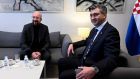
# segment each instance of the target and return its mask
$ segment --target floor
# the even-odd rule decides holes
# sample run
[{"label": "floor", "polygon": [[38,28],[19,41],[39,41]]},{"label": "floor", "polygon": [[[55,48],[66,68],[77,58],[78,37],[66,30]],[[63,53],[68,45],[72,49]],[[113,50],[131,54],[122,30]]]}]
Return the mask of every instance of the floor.
[{"label": "floor", "polygon": [[58,69],[57,65],[49,65],[47,69],[46,75],[45,76],[47,77],[43,78],[39,78],[42,79],[58,79]]},{"label": "floor", "polygon": [[48,78],[58,78],[58,69],[57,65],[49,65],[47,69],[46,76]]}]

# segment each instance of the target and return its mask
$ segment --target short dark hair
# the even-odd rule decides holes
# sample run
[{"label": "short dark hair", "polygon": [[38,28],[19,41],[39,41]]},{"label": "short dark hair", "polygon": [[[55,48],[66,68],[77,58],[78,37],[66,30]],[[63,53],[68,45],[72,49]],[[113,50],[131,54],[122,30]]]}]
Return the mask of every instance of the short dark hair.
[{"label": "short dark hair", "polygon": [[96,5],[91,5],[93,6],[89,7],[89,11],[93,10],[97,8],[99,8],[101,11],[101,13],[106,15],[107,14],[107,10],[106,6],[105,6],[102,4],[94,4]]}]

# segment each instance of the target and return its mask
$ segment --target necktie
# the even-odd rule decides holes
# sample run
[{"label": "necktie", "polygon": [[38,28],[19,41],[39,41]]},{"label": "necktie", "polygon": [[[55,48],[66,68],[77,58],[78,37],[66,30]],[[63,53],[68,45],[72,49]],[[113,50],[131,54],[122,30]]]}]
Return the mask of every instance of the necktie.
[{"label": "necktie", "polygon": [[85,50],[83,56],[83,60],[85,60],[87,55],[89,52],[93,44],[93,42],[98,31],[98,29],[96,29],[93,31],[92,38],[91,37],[90,41]]}]

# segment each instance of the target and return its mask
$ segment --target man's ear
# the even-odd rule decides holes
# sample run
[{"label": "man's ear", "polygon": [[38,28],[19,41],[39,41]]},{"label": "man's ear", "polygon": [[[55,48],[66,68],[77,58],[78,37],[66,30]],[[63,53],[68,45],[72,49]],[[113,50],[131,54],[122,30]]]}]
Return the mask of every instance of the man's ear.
[{"label": "man's ear", "polygon": [[104,18],[108,17],[106,16],[108,15],[104,15]]},{"label": "man's ear", "polygon": [[106,18],[106,16],[103,17]]}]

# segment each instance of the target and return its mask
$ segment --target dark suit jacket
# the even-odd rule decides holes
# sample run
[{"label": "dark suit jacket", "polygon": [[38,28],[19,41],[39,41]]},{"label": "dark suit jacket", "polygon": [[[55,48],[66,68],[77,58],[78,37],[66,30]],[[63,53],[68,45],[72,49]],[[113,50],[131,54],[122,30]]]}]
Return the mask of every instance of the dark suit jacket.
[{"label": "dark suit jacket", "polygon": [[[32,50],[31,47],[33,43],[34,37],[34,32],[33,23],[28,23],[30,24],[26,24],[23,29],[21,39],[21,46],[22,54],[24,55],[28,55],[30,58]],[[39,30],[39,39],[38,37],[39,41],[39,45],[40,51],[42,54],[47,51],[48,51],[48,46],[49,48],[50,42],[49,31],[47,26],[41,23],[39,26],[40,27]]]},{"label": "dark suit jacket", "polygon": [[[117,67],[117,61],[120,51],[120,37],[118,32],[116,28],[115,28],[107,22],[100,32],[96,38],[93,43],[93,45],[90,50],[86,57],[84,65],[89,66],[95,66],[99,68],[99,75],[104,75],[110,73],[113,69]],[[90,38],[91,40],[92,33],[94,30],[94,28],[93,28],[90,33],[89,37],[85,40],[84,40],[77,42],[73,43],[74,47],[75,48],[80,47],[85,45],[86,46],[88,45],[89,41]]]}]

